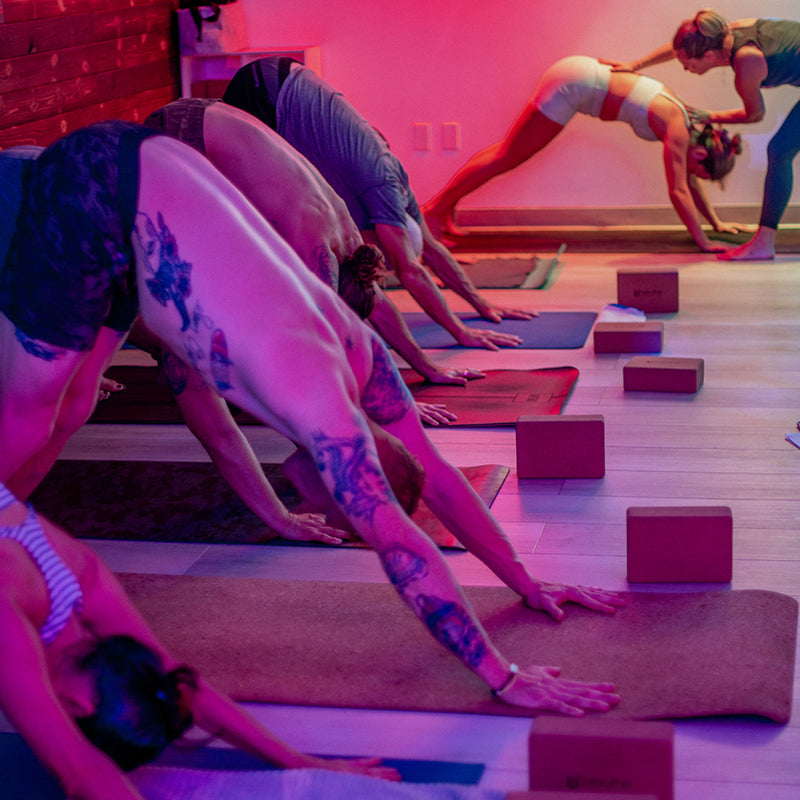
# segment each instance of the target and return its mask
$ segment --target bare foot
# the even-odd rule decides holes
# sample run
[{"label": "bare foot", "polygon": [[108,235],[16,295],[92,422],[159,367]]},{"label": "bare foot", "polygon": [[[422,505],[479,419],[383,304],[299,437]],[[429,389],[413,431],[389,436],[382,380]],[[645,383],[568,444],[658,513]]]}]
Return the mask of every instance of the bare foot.
[{"label": "bare foot", "polygon": [[423,207],[422,212],[426,222],[434,238],[444,243],[453,243],[455,238],[466,236],[466,231],[456,225],[452,211],[448,213],[442,214],[435,213],[431,207]]},{"label": "bare foot", "polygon": [[739,246],[718,254],[717,258],[721,260],[769,260],[775,258],[775,230],[765,227],[759,229],[754,237],[749,241]]},{"label": "bare foot", "polygon": [[740,246],[717,254],[719,260],[733,261],[738,260],[767,260],[774,259],[775,255],[774,249],[771,251],[765,248],[753,247],[751,241]]}]

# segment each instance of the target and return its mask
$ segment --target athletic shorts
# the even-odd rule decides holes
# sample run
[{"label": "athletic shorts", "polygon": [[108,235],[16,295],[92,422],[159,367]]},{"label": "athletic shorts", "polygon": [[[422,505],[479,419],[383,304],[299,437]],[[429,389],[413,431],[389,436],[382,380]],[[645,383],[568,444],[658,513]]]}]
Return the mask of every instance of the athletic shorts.
[{"label": "athletic shorts", "polygon": [[85,351],[92,347],[102,326],[127,333],[139,310],[134,257],[131,240],[137,205],[139,166],[138,150],[142,141],[156,133],[133,123],[109,121],[78,130],[48,147],[34,163],[27,193],[22,202],[18,222],[0,279],[0,310],[26,336],[71,351]]},{"label": "athletic shorts", "polygon": [[276,111],[280,90],[294,64],[299,64],[289,56],[274,56],[260,59],[250,63],[240,69],[230,81],[223,95],[223,101],[249,113],[277,132],[277,118]]},{"label": "athletic shorts", "polygon": [[194,98],[184,98],[171,103],[150,114],[143,123],[146,127],[176,139],[190,146],[202,154],[206,155],[203,129],[205,112],[209,106],[220,101],[216,99]]},{"label": "athletic shorts", "polygon": [[594,117],[599,117],[609,86],[611,68],[601,64],[595,59],[583,56],[571,56],[558,61],[545,71],[531,101],[546,117],[563,126],[578,112]]}]

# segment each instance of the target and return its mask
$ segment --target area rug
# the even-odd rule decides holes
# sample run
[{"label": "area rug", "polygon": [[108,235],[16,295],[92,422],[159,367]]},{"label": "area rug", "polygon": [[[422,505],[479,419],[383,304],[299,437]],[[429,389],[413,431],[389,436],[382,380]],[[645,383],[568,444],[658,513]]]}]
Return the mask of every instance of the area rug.
[{"label": "area rug", "polygon": [[404,379],[416,400],[433,404],[444,404],[458,419],[449,423],[450,427],[514,426],[521,415],[559,414],[578,378],[580,372],[573,366],[529,370],[487,370],[483,379],[470,380],[465,386],[426,383],[414,370],[401,370]]},{"label": "area rug", "polygon": [[[484,684],[434,640],[388,584],[309,582],[232,578],[127,574],[120,576],[126,591],[171,651],[236,699],[305,705],[533,716],[532,712],[495,701]],[[491,638],[505,656],[519,664],[559,665],[565,679],[614,682],[622,699],[610,716],[635,719],[676,718],[732,714],[759,715],[785,724],[791,708],[798,603],[788,596],[768,591],[723,591],[688,593],[626,593],[627,606],[608,616],[570,605],[565,620],[557,624],[542,612],[530,610],[506,587],[467,587],[466,592]]]},{"label": "area rug", "polygon": [[[275,534],[240,500],[212,463],[174,462],[61,460],[57,462],[30,498],[37,510],[75,536],[85,538],[220,544],[257,544],[269,539]],[[509,472],[508,467],[496,465],[463,467],[463,472],[473,487],[488,505],[492,503]],[[412,518],[439,547],[464,548],[422,502]],[[290,482],[283,478],[280,464],[261,466],[284,504],[291,509],[297,504],[298,498]],[[274,544],[299,544],[273,539]],[[345,546],[366,546],[359,541]]]},{"label": "area rug", "polygon": [[[470,312],[459,312],[456,316],[467,326],[472,328],[487,329],[519,336],[523,341],[517,348],[528,349],[574,349],[583,347],[591,330],[597,316],[596,312],[542,312],[537,316],[528,320],[505,319],[496,325]],[[460,347],[447,331],[423,312],[404,312],[402,315],[418,345],[424,349],[431,349]]]}]

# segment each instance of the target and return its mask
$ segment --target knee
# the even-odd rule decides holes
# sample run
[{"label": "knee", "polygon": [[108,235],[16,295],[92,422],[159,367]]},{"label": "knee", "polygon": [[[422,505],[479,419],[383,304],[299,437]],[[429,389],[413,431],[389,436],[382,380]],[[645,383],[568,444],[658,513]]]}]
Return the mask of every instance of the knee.
[{"label": "knee", "polygon": [[787,137],[777,135],[768,143],[767,150],[768,163],[773,164],[790,164],[797,155],[800,150],[800,141]]},{"label": "knee", "polygon": [[68,391],[63,399],[53,425],[52,437],[62,441],[66,441],[87,422],[94,411],[98,400],[98,390],[86,390],[79,391]]}]

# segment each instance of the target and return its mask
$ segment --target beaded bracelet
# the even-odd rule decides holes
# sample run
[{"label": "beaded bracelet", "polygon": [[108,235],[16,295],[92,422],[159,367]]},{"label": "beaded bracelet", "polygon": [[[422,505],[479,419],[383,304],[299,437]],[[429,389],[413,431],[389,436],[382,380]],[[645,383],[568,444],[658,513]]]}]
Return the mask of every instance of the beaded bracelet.
[{"label": "beaded bracelet", "polygon": [[511,662],[510,667],[510,673],[508,677],[499,688],[492,690],[493,697],[501,698],[513,685],[517,677],[519,668],[517,664]]}]

